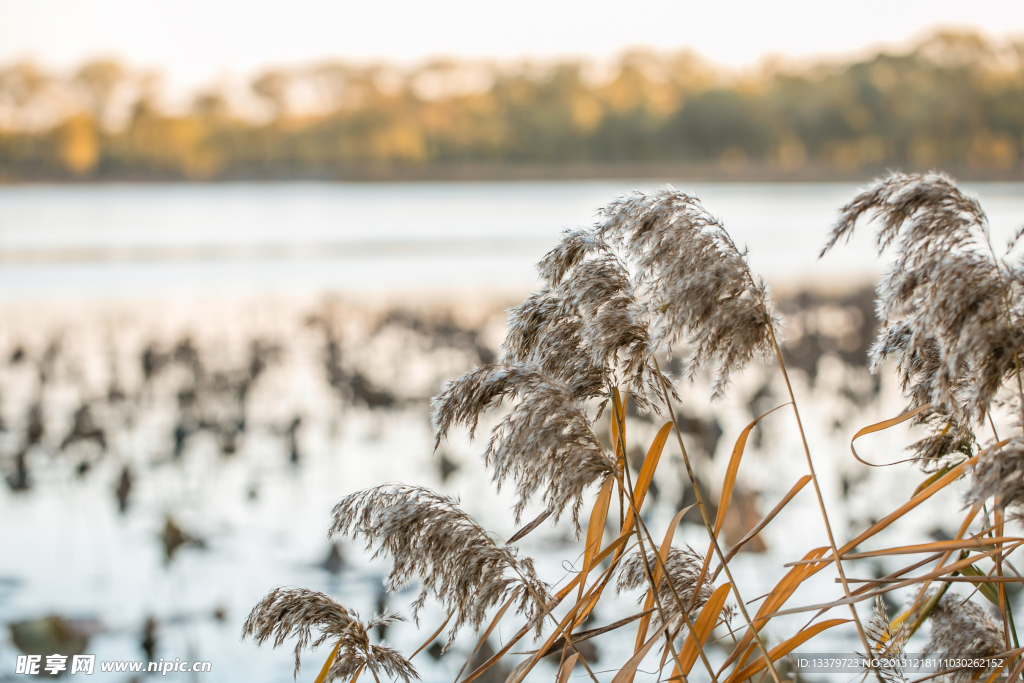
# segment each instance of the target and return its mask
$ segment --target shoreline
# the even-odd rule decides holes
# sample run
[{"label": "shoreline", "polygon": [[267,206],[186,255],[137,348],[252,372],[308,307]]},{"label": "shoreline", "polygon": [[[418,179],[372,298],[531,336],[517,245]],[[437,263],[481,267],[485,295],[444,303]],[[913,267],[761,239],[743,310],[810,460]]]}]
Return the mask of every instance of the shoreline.
[{"label": "shoreline", "polygon": [[[741,169],[723,168],[717,164],[618,162],[614,163],[547,164],[435,164],[416,166],[374,165],[275,172],[264,169],[234,169],[203,177],[190,177],[179,174],[141,170],[124,173],[102,173],[11,177],[0,172],[0,187],[189,184],[201,185],[295,183],[349,183],[354,184],[421,183],[555,182],[629,180],[652,180],[739,184],[756,183],[771,184],[866,183],[890,171],[925,172],[936,169],[910,168],[880,164],[845,170],[819,164],[808,164],[797,170],[785,171],[766,163],[752,163]],[[1024,183],[1024,165],[1006,169],[975,168],[965,163],[939,169],[963,183]]]}]

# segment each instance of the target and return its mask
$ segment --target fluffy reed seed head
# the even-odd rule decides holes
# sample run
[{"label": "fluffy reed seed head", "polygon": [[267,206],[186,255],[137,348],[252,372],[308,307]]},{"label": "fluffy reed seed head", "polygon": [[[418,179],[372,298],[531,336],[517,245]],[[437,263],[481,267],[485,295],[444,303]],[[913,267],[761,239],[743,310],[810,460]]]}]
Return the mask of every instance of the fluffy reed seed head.
[{"label": "fluffy reed seed head", "polygon": [[559,293],[546,288],[529,295],[523,303],[508,311],[508,333],[502,345],[501,362],[508,365],[526,363],[536,364],[544,373],[564,383],[576,399],[582,401],[601,397],[602,405],[608,400],[607,389],[612,379],[608,368],[595,360],[585,341],[586,325],[579,313],[570,311]]},{"label": "fluffy reed seed head", "polygon": [[[274,648],[280,647],[289,637],[296,637],[294,677],[300,672],[300,652],[309,646],[316,647],[326,642],[338,644],[338,653],[324,681],[349,680],[364,666],[377,675],[382,672],[392,679],[400,678],[407,683],[420,678],[411,663],[390,647],[371,644],[368,631],[378,626],[385,626],[402,618],[392,614],[380,615],[364,625],[355,612],[346,608],[324,593],[298,588],[277,588],[266,595],[251,611],[243,626],[242,637],[252,636],[259,646],[272,639]],[[313,630],[320,631],[320,636],[313,640]]]},{"label": "fluffy reed seed head", "polygon": [[995,499],[995,507],[999,509],[1010,509],[1019,520],[1024,510],[1024,438],[1015,437],[1002,447],[982,454],[973,468],[971,483],[966,496],[967,504],[980,504],[991,498]]},{"label": "fluffy reed seed head", "polygon": [[392,568],[384,583],[389,591],[399,590],[417,578],[423,588],[414,605],[414,619],[430,594],[449,612],[455,615],[448,639],[449,646],[459,629],[466,624],[478,629],[488,610],[512,598],[517,613],[524,615],[539,632],[545,614],[538,601],[547,601],[547,586],[539,579],[529,558],[518,558],[514,547],[496,542],[451,498],[422,487],[402,485],[385,485],[349,494],[334,507],[330,535],[364,536],[367,550],[374,549],[373,558],[384,553],[392,558]]},{"label": "fluffy reed seed head", "polygon": [[714,366],[713,399],[723,396],[730,373],[739,370],[756,357],[768,357],[772,351],[770,326],[778,327],[780,321],[772,311],[766,285],[751,273],[744,252],[739,250],[720,222],[709,214],[697,199],[669,186],[653,194],[634,193],[618,199],[602,210],[603,220],[594,230],[604,241],[623,250],[625,260],[633,272],[638,301],[643,305],[650,321],[651,346],[668,350],[680,342],[690,348],[686,374],[691,379],[701,366]]},{"label": "fluffy reed seed head", "polygon": [[942,365],[939,347],[934,338],[915,339],[913,321],[905,319],[888,322],[880,331],[878,338],[869,351],[872,372],[877,372],[885,358],[894,358],[902,392],[909,400],[911,409],[932,405],[913,419],[913,424],[924,425],[929,429],[929,435],[908,447],[924,472],[933,472],[948,464],[949,460],[973,455],[975,435],[966,423],[967,417],[957,403],[932,404],[935,391],[934,380]]},{"label": "fluffy reed seed head", "polygon": [[1004,260],[996,260],[990,250],[987,220],[977,201],[961,193],[951,179],[941,174],[891,174],[844,206],[823,255],[841,239],[849,239],[859,218],[866,214],[878,222],[877,245],[880,254],[895,245],[896,259],[877,289],[879,318],[885,323],[872,353],[875,365],[893,356],[903,368],[915,368],[918,376],[913,400],[944,405],[961,410],[967,423],[982,419],[1003,383],[1016,372],[1015,358],[1024,348],[1024,331],[1021,324],[1022,279],[1019,270]]},{"label": "fluffy reed seed head", "polygon": [[[604,373],[605,385],[627,383],[639,410],[656,409],[662,379],[671,387],[667,377],[659,378],[654,367],[649,327],[644,308],[637,299],[631,276],[625,264],[615,252],[593,229],[567,230],[558,244],[537,266],[546,285],[539,294],[551,301],[557,302],[556,315],[543,321],[543,326],[536,325],[537,319],[522,315],[521,309],[532,310],[530,298],[521,307],[510,312],[509,334],[504,347],[512,359],[522,361],[534,359],[539,363],[553,356],[563,357],[569,354],[551,352],[555,350],[573,352],[587,359]],[[574,344],[547,345],[545,331],[550,330],[554,339],[565,339],[563,325],[579,320],[578,333],[573,339]]]},{"label": "fluffy reed seed head", "polygon": [[897,628],[893,628],[886,612],[882,596],[878,595],[875,600],[873,616],[864,628],[871,647],[871,659],[880,659],[891,662],[891,666],[884,666],[877,669],[882,679],[888,683],[906,683],[907,679],[903,671],[902,660],[909,632],[904,623]]},{"label": "fluffy reed seed head", "polygon": [[543,496],[547,512],[557,521],[564,510],[569,507],[578,535],[581,531],[578,520],[586,489],[615,473],[615,463],[604,452],[583,408],[570,387],[546,374],[536,364],[521,363],[478,367],[459,379],[445,385],[432,404],[434,425],[437,431],[436,447],[447,435],[452,426],[460,424],[469,426],[472,437],[482,412],[498,407],[505,397],[515,401],[513,408],[492,431],[485,455],[485,462],[499,488],[509,478],[516,482],[517,502],[513,510],[517,524],[530,500],[539,493]]},{"label": "fluffy reed seed head", "polygon": [[[943,657],[956,658],[987,658],[1002,652],[1005,646],[1002,627],[981,607],[955,594],[947,593],[935,606],[929,614],[932,630],[926,651]],[[983,669],[963,669],[949,674],[950,683],[967,683],[975,678]]]},{"label": "fluffy reed seed head", "polygon": [[924,473],[935,472],[950,464],[972,457],[976,444],[976,437],[972,430],[950,414],[938,411],[932,411],[921,421],[930,431],[929,435],[908,447]]},{"label": "fluffy reed seed head", "polygon": [[[715,591],[708,572],[698,590],[697,583],[704,561],[701,555],[688,546],[684,549],[672,546],[665,562],[667,571],[663,574],[658,593],[658,598],[667,618],[670,632],[678,632],[685,624],[677,596],[686,608],[693,602],[693,608],[688,616],[691,620]],[[654,572],[658,565],[657,554],[653,549],[647,549],[647,567],[644,564],[643,556],[639,550],[634,551],[623,560],[617,582],[617,591],[630,590],[644,586],[649,587],[647,568]],[[662,623],[660,611],[655,613],[651,623],[655,628]],[[732,607],[727,605],[722,614],[727,621],[732,618]],[[645,600],[643,595],[639,600]]]}]

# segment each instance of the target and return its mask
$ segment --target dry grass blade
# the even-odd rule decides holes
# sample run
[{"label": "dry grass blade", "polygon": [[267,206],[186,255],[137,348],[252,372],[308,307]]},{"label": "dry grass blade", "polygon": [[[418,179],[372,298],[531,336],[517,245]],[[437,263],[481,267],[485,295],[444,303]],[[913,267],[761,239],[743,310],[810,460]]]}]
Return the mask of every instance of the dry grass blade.
[{"label": "dry grass blade", "polygon": [[[634,498],[637,508],[641,510],[651,484],[669,435],[673,427],[673,422],[666,422],[659,430],[651,444],[634,486]],[[617,414],[623,414],[619,410]]]},{"label": "dry grass blade", "polygon": [[[728,508],[747,441],[752,430],[762,419],[790,403],[785,403],[761,415],[748,424],[742,431],[735,444],[727,468],[719,501],[717,514],[714,527],[714,532],[716,537],[720,534]],[[710,549],[707,556],[710,556]]]},{"label": "dry grass blade", "polygon": [[[1001,606],[994,591],[989,594],[984,593],[987,584],[1011,583],[1016,584],[1021,583],[1021,578],[1014,576],[993,576],[987,575],[974,568],[970,568],[966,571],[962,572],[963,576],[946,576],[933,580],[938,583],[971,583],[988,599],[996,606]],[[849,579],[849,583],[864,583],[878,586],[898,582],[889,576],[877,579]]]},{"label": "dry grass blade", "polygon": [[[851,622],[851,620],[839,619],[833,619],[819,623],[802,630],[770,650],[769,657],[773,662],[790,653],[797,647],[823,631],[842,624]],[[747,666],[734,672],[724,683],[734,683],[748,679],[766,667],[767,663],[762,656]]]},{"label": "dry grass blade", "polygon": [[[764,529],[806,485],[811,479],[811,475],[803,475],[771,511],[767,514],[739,541],[725,554],[725,562],[731,560],[742,548],[748,542]],[[717,578],[722,569],[723,565],[719,564],[712,575],[712,582]]]},{"label": "dry grass blade", "polygon": [[571,654],[561,665],[556,679],[556,683],[567,683],[568,680],[579,656],[578,654]]},{"label": "dry grass blade", "polygon": [[[754,631],[762,629],[773,615],[771,613],[784,603],[796,590],[803,581],[815,572],[814,565],[794,566],[773,588],[756,614],[752,622],[754,628],[748,628],[733,651],[719,670],[719,675],[738,658],[742,657],[740,664],[742,664],[754,649],[748,649],[754,638]],[[828,548],[822,547],[810,551],[804,558],[818,560],[827,552]]]},{"label": "dry grass blade", "polygon": [[614,478],[608,478],[603,485],[595,501],[588,524],[585,547],[580,575],[579,598],[582,598],[585,587],[586,578],[594,564],[594,559],[600,550],[613,490]]},{"label": "dry grass blade", "polygon": [[633,680],[637,669],[642,660],[665,633],[667,627],[663,624],[641,647],[626,663],[616,674],[611,683],[628,683]]},{"label": "dry grass blade", "polygon": [[[314,683],[324,683],[338,654],[340,646],[340,642],[332,648],[332,649],[327,659],[321,669]],[[358,677],[359,672],[357,672],[353,678],[353,680]]]},{"label": "dry grass blade", "polygon": [[725,605],[731,586],[727,584],[717,588],[710,597],[693,625],[693,631],[688,634],[680,654],[681,672],[678,668],[673,671],[672,678],[682,675],[688,675],[696,661],[699,649],[706,643],[716,625]]},{"label": "dry grass blade", "polygon": [[[1017,537],[983,537],[977,536],[966,539],[943,541],[936,541],[927,543],[893,547],[857,553],[843,553],[841,557],[845,560],[864,559],[885,556],[939,552],[969,549],[979,551],[992,551],[996,545],[1003,543],[1021,544],[1024,539]],[[791,562],[784,565],[788,567],[801,565],[816,564],[822,560],[805,560]]]},{"label": "dry grass blade", "polygon": [[[582,601],[586,587],[586,579],[594,564],[594,560],[600,549],[602,542],[613,490],[614,478],[608,478],[602,486],[594,505],[588,525],[582,568],[579,575],[579,583],[578,604]],[[584,610],[570,628],[570,632],[585,620],[592,609],[592,605]],[[566,639],[566,648],[569,644]]]}]

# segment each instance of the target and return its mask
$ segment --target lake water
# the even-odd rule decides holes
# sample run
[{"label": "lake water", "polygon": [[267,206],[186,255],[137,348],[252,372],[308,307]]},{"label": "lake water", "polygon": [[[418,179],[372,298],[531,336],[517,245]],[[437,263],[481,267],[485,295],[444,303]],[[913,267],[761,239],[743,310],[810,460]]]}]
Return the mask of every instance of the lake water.
[{"label": "lake water", "polygon": [[[0,187],[0,296],[6,299],[258,293],[268,291],[306,293],[332,289],[355,291],[408,290],[526,290],[534,284],[533,264],[554,244],[561,229],[591,224],[597,210],[613,198],[634,189],[654,189],[665,183],[624,180],[595,182],[507,183],[151,185]],[[818,262],[817,257],[838,209],[858,191],[853,184],[680,184],[676,186],[701,198],[709,212],[721,218],[738,243],[749,246],[752,266],[770,280],[781,283],[832,282],[837,277],[869,278],[879,270],[868,230],[862,230],[851,245]],[[1024,184],[980,184],[966,187],[982,199],[997,238],[1013,232],[1024,219]]]},{"label": "lake water", "polygon": [[[385,562],[370,562],[357,543],[341,543],[343,564],[331,566],[326,532],[333,503],[350,491],[390,481],[420,483],[460,497],[466,509],[501,536],[512,534],[509,491],[493,497],[478,457],[484,446],[458,435],[443,451],[456,470],[445,477],[433,449],[427,402],[438,387],[494,352],[503,334],[503,308],[536,285],[533,267],[566,228],[592,223],[597,209],[625,191],[656,188],[662,183],[624,181],[560,183],[314,184],[0,187],[0,514],[0,625],[55,615],[96,624],[87,650],[106,660],[141,660],[146,620],[156,623],[155,657],[212,660],[215,681],[273,682],[291,680],[290,646],[276,652],[237,640],[247,610],[274,585],[298,585],[329,592],[367,617],[378,608]],[[855,185],[677,185],[698,196],[750,252],[751,265],[781,290],[802,286],[836,289],[875,278],[880,270],[869,229],[822,261],[816,259],[838,208],[858,191]],[[890,376],[875,391],[867,372],[828,354],[794,378],[837,536],[847,538],[879,515],[879,501],[902,501],[924,476],[866,472],[849,457],[849,437],[858,428],[899,413],[903,405]],[[756,366],[738,378],[724,403],[708,405],[706,382],[684,392],[683,410],[721,430],[718,443],[696,466],[713,491],[722,479],[729,449],[755,409],[783,396],[777,373]],[[768,553],[738,555],[733,568],[749,599],[762,594],[785,572],[784,564],[824,541],[812,498],[802,493],[763,534]],[[752,438],[739,482],[755,494],[762,514],[806,471],[786,411],[777,411]],[[997,242],[1024,222],[1024,185],[1020,184],[969,185],[988,212]],[[580,548],[571,535],[544,527],[523,543],[549,581],[565,577]],[[935,498],[881,543],[955,527],[960,501],[952,492]],[[678,459],[669,457],[658,473],[648,524],[659,534],[676,511],[683,491]],[[426,682],[451,681],[473,642],[464,637],[446,659],[416,658]],[[601,680],[632,654],[632,630],[599,639]],[[431,607],[418,633],[410,623],[393,628],[387,639],[409,653],[444,617]],[[792,600],[811,603],[836,598],[835,578],[825,571]],[[894,430],[865,439],[872,453],[899,453],[910,437]],[[10,679],[17,651],[7,628],[0,631],[0,681]],[[237,387],[252,373],[254,348],[267,344],[266,368],[247,386],[239,421]],[[106,439],[70,439],[83,408]],[[802,321],[848,320],[856,311],[829,303]],[[199,541],[166,553],[169,520]],[[608,623],[634,608],[632,595],[602,609],[596,623]],[[648,444],[657,425],[641,421],[630,427],[631,449]],[[685,523],[675,538],[703,549],[704,529]],[[825,633],[818,651],[850,651],[855,642]],[[306,655],[300,680],[312,680],[326,655]],[[886,567],[874,562],[851,563],[850,573],[862,578]],[[115,494],[125,471],[133,481],[122,512]],[[388,597],[387,607],[405,612],[414,592]],[[288,430],[301,417],[293,459]],[[530,680],[551,680],[555,670],[545,665]],[[18,487],[20,454],[31,486]],[[504,625],[493,636],[495,646],[513,631]]]}]

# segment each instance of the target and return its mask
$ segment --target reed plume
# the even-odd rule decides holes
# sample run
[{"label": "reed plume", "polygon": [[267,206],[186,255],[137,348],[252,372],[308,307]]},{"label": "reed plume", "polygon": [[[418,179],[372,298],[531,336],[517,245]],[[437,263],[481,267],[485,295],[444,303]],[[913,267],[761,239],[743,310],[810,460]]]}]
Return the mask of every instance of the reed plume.
[{"label": "reed plume", "polygon": [[623,250],[626,261],[632,270],[638,299],[644,307],[650,322],[651,346],[668,350],[679,344],[688,345],[687,375],[691,380],[700,367],[711,365],[714,369],[713,399],[723,395],[731,373],[739,370],[754,358],[770,356],[773,349],[770,327],[778,327],[780,320],[773,312],[765,283],[750,272],[744,251],[739,250],[720,222],[709,214],[697,199],[669,186],[653,194],[634,193],[614,201],[602,211],[603,220],[594,230],[606,242]]},{"label": "reed plume", "polygon": [[971,484],[967,493],[967,504],[984,503],[987,499],[994,498],[997,509],[1011,509],[1019,519],[1024,506],[1024,438],[1016,437],[1011,439],[1001,447],[982,454],[973,468]]},{"label": "reed plume", "polygon": [[[710,598],[714,588],[708,571],[698,589],[698,582],[705,559],[690,547],[680,548],[672,546],[664,563],[666,569],[658,589],[658,598],[663,608],[670,632],[675,633],[681,629],[685,622],[680,604],[692,606],[688,615],[691,621],[698,611]],[[650,585],[647,570],[658,565],[657,552],[647,548],[647,563],[645,567],[643,554],[637,549],[622,561],[616,589],[620,592]],[[657,611],[652,619],[652,626],[656,628],[662,623],[662,615]],[[722,611],[727,621],[733,613],[730,605]]]},{"label": "reed plume", "polygon": [[507,365],[534,363],[546,374],[564,383],[574,398],[581,401],[600,397],[603,407],[608,398],[607,388],[611,379],[609,369],[602,363],[595,361],[585,344],[586,324],[578,313],[568,311],[565,302],[556,291],[545,289],[529,295],[521,305],[508,311],[508,334],[502,346],[501,362]]},{"label": "reed plume", "polygon": [[578,534],[580,530],[578,520],[585,490],[615,473],[615,463],[604,453],[585,411],[569,386],[544,373],[536,364],[521,363],[483,366],[446,385],[432,403],[434,424],[437,431],[435,447],[446,437],[451,426],[462,424],[468,426],[473,435],[481,414],[498,406],[506,397],[517,402],[511,410],[492,431],[485,455],[485,464],[493,471],[493,480],[499,488],[508,479],[515,480],[518,500],[513,510],[517,524],[530,500],[542,490],[547,512],[557,521],[564,510],[569,507]]},{"label": "reed plume", "polygon": [[[978,659],[992,657],[1004,650],[1003,628],[983,608],[953,593],[948,593],[940,599],[928,616],[933,627],[926,650],[941,657]],[[984,668],[968,668],[948,673],[951,683],[967,683],[975,678]]]},{"label": "reed plume", "polygon": [[392,557],[392,568],[385,581],[388,591],[400,590],[417,577],[423,589],[414,603],[414,619],[431,593],[453,617],[448,639],[449,646],[463,624],[479,628],[489,609],[511,599],[516,608],[539,632],[545,612],[548,586],[539,579],[529,558],[519,558],[513,546],[497,543],[451,498],[422,487],[402,485],[385,485],[349,494],[333,508],[330,535],[364,536],[367,550],[374,549],[374,558],[382,554]]},{"label": "reed plume", "polygon": [[508,333],[502,349],[509,362],[537,362],[548,372],[573,386],[588,385],[587,378],[594,378],[592,393],[575,392],[582,398],[600,395],[607,399],[607,386],[628,385],[639,410],[658,409],[656,402],[661,382],[651,361],[653,351],[644,309],[637,300],[630,274],[622,260],[592,229],[565,231],[559,244],[538,263],[538,270],[546,285],[519,306],[509,311]]},{"label": "reed plume", "polygon": [[[401,618],[391,614],[377,616],[365,625],[360,621],[357,613],[346,608],[324,593],[298,588],[277,588],[268,593],[251,611],[243,626],[242,637],[252,636],[259,646],[272,639],[274,648],[281,646],[289,637],[296,637],[294,677],[300,672],[300,652],[310,646],[315,648],[327,641],[337,643],[337,653],[325,679],[326,682],[353,679],[363,667],[369,668],[375,677],[382,672],[392,679],[400,678],[407,683],[420,678],[411,663],[390,647],[371,644],[368,631],[379,626],[386,626]],[[313,640],[313,630],[320,631],[320,636]]]},{"label": "reed plume", "polygon": [[876,670],[886,683],[906,683],[907,679],[904,673],[902,664],[906,642],[909,637],[909,632],[904,623],[894,629],[888,617],[882,596],[878,595],[875,600],[873,614],[865,628],[866,633],[872,646],[869,658],[884,660],[891,665],[878,667]]},{"label": "reed plume", "polygon": [[1024,332],[1021,325],[1021,278],[1019,269],[996,257],[990,243],[987,219],[978,202],[960,192],[952,180],[941,174],[894,174],[886,177],[843,207],[822,256],[841,239],[849,239],[859,218],[866,214],[880,224],[875,241],[880,254],[893,245],[896,258],[877,289],[877,307],[883,326],[872,354],[875,365],[893,357],[905,378],[909,372],[915,376],[911,397],[914,402],[937,404],[957,420],[970,423],[982,420],[1003,383],[1019,373],[1020,350],[1024,350]]},{"label": "reed plume", "polygon": [[[657,370],[656,354],[687,346],[686,376],[707,367],[714,373],[713,396],[722,396],[730,377],[754,358],[775,352],[789,395],[810,472],[755,529],[763,529],[808,481],[813,483],[832,554],[830,560],[818,550],[768,594],[774,611],[751,619],[718,538],[676,422],[679,450],[710,539],[749,632],[719,674],[757,676],[761,665],[781,683],[760,630],[777,615],[849,605],[864,653],[889,659],[901,654],[908,638],[927,616],[916,608],[924,597],[932,627],[930,649],[947,656],[991,657],[1007,647],[1001,626],[979,606],[921,588],[907,628],[894,628],[877,598],[874,617],[864,630],[853,603],[868,597],[849,588],[841,559],[885,526],[874,524],[846,546],[839,546],[832,532],[794,394],[775,334],[778,321],[764,283],[750,272],[744,253],[696,199],[669,187],[649,196],[636,193],[610,203],[595,227],[568,231],[537,267],[544,285],[509,313],[509,331],[498,363],[478,367],[444,386],[431,405],[437,448],[455,426],[465,426],[474,438],[481,416],[508,402],[508,409],[490,433],[484,460],[496,486],[516,484],[515,522],[531,502],[543,501],[544,512],[505,543],[489,534],[450,498],[421,487],[388,484],[349,495],[334,508],[330,535],[363,536],[367,549],[393,559],[385,584],[393,592],[418,579],[421,591],[413,604],[413,619],[432,596],[449,615],[448,646],[462,627],[480,629],[489,613],[502,604],[528,622],[507,645],[542,630],[543,619],[581,584],[562,628],[514,670],[509,680],[521,682],[544,655],[648,617],[669,632],[662,664],[672,655],[684,677],[695,662],[676,651],[674,637],[706,606],[715,589],[712,576],[700,577],[706,559],[689,547],[671,547],[663,563],[639,508],[653,481],[649,467],[634,488],[630,471],[601,447],[590,412],[625,383],[642,410],[659,398],[672,414],[672,383]],[[871,350],[872,369],[894,360],[901,389],[930,435],[910,447],[926,472],[958,465],[957,472],[933,478],[887,520],[894,521],[955,480],[979,445],[972,428],[1019,370],[1022,269],[991,254],[984,214],[945,177],[892,175],[844,207],[825,252],[850,233],[863,215],[879,218],[878,248],[896,248],[896,261],[877,291],[883,326]],[[588,546],[585,566],[592,568],[613,552],[618,591],[646,588],[657,598],[657,610],[637,613],[600,628],[573,633],[613,576],[613,567],[588,584],[583,573],[557,591],[540,580],[530,559],[519,557],[514,542],[551,516],[556,523],[568,510],[578,537],[584,497],[595,485],[608,484],[593,505],[594,532],[609,514],[614,492],[609,476],[620,486],[620,537]],[[316,643],[339,642],[327,671],[336,679],[353,679],[364,666],[410,682],[416,672],[392,650],[370,644],[366,630],[392,616],[363,625],[355,614],[318,592],[278,590],[267,596],[251,613],[244,632],[262,642],[297,637],[296,658],[320,629]],[[968,503],[989,501],[1024,518],[1024,437],[984,450],[975,461]],[[835,562],[846,598],[829,603],[780,609],[797,587],[829,563]],[[922,584],[946,580],[938,575],[906,576],[926,560],[889,576]],[[844,620],[805,625],[794,637],[803,641]],[[991,551],[997,577],[1014,546],[1001,543]],[[906,683],[898,667],[876,671],[880,683]],[[615,677],[632,680],[642,655],[630,659]],[[1003,583],[996,584],[1005,623],[1012,623]],[[738,440],[729,468],[739,467],[746,436]],[[976,671],[949,671],[953,683],[966,683]],[[713,679],[718,678],[700,643],[697,651]],[[947,554],[951,546],[937,541],[920,546]],[[475,679],[502,657],[498,654],[470,675]],[[665,428],[649,452],[664,448]],[[962,523],[956,546],[977,513]],[[748,659],[755,646],[762,654],[761,664]],[[724,489],[718,507],[728,506],[729,494]],[[634,534],[639,548],[623,550]]]}]

